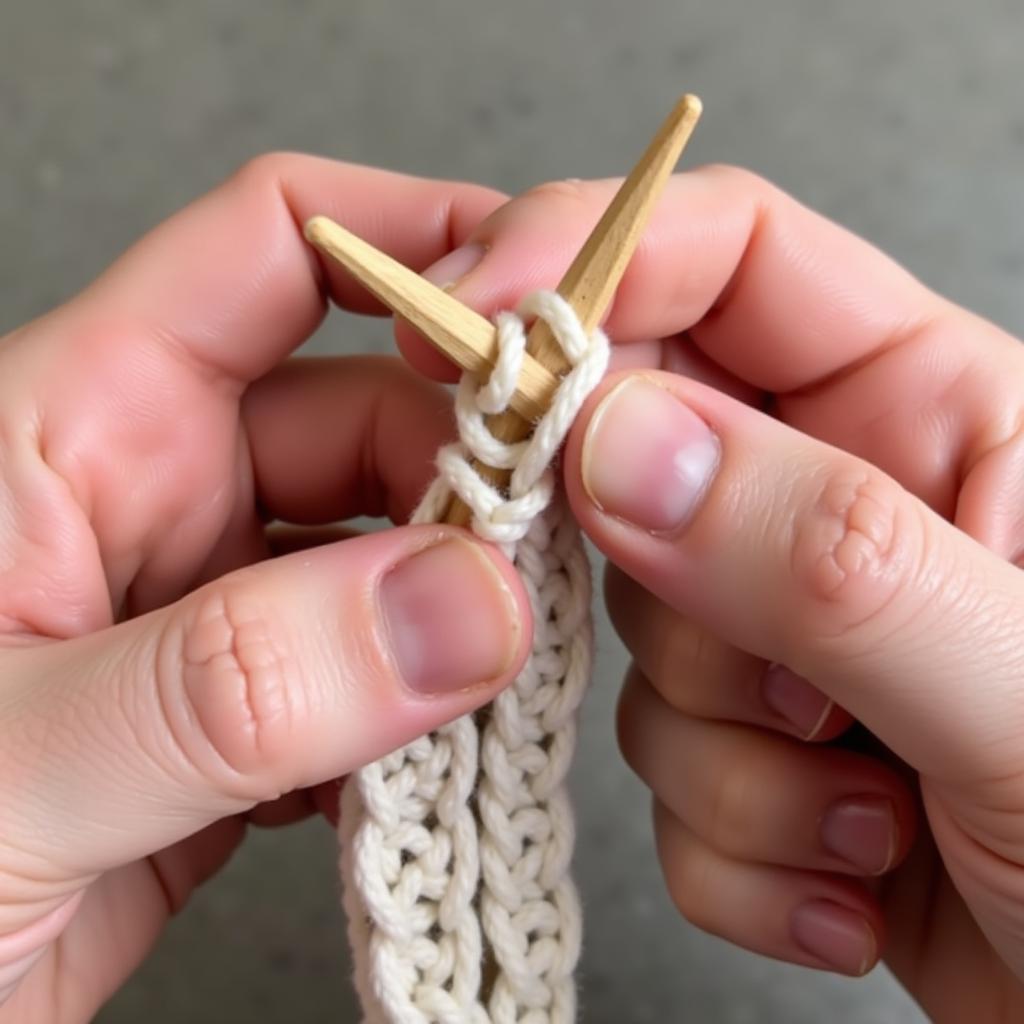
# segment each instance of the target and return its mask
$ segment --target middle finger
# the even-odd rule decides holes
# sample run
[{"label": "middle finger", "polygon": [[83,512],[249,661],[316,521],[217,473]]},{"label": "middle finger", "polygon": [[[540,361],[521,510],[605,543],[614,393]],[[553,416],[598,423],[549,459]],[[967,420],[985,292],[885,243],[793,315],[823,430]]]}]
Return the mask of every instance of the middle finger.
[{"label": "middle finger", "polygon": [[667,605],[611,563],[605,574],[605,594],[611,621],[642,673],[670,706],[688,715],[757,725],[808,740],[833,740],[850,726],[853,718],[808,681],[785,668],[735,648]]}]

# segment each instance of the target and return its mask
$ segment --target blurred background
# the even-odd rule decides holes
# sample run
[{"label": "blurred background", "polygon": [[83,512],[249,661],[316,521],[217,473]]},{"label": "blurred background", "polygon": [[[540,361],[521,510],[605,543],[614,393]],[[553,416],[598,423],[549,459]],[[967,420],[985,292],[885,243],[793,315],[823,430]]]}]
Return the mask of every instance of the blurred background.
[{"label": "blurred background", "polygon": [[[73,294],[143,231],[263,150],[292,148],[427,175],[477,180],[514,193],[550,177],[619,175],[628,169],[679,92],[699,92],[707,110],[685,162],[726,161],[749,166],[890,251],[932,286],[1020,334],[1024,331],[1024,113],[1020,69],[1024,8],[1015,0],[862,0],[855,4],[830,0],[514,0],[292,0],[286,3],[41,0],[3,5],[0,27],[0,332]],[[577,868],[587,912],[582,1004],[585,1021],[726,1024],[911,1024],[923,1019],[881,969],[860,983],[804,973],[737,952],[688,928],[668,906],[651,849],[647,798],[616,755],[610,720],[625,657],[606,623],[601,622],[598,674],[586,711],[574,788],[581,826]],[[336,881],[334,836],[322,822],[254,836],[220,879],[197,895],[143,970],[101,1015],[100,1022],[355,1022]],[[391,350],[388,325],[333,315],[308,347],[321,352]]]}]

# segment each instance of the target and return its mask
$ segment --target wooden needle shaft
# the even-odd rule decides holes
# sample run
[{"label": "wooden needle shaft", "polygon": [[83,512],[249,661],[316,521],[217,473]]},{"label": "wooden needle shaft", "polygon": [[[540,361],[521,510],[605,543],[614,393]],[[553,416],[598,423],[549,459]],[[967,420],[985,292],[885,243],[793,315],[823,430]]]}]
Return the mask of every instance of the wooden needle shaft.
[{"label": "wooden needle shaft", "polygon": [[[310,242],[339,262],[374,295],[397,315],[405,319],[462,369],[487,379],[498,355],[497,334],[494,324],[420,276],[326,217],[317,215],[307,222],[303,233]],[[536,422],[549,406],[559,380],[554,373],[530,356],[526,355],[510,406],[527,421]]]},{"label": "wooden needle shaft", "polygon": [[[590,331],[599,325],[605,314],[638,243],[655,204],[702,112],[702,104],[696,96],[686,95],[679,101],[620,188],[558,286],[558,291],[572,307],[585,330]],[[527,352],[559,378],[570,368],[547,323],[538,319],[527,336]],[[527,437],[532,426],[513,409],[488,419],[488,429],[501,441],[512,443]],[[454,498],[445,517],[448,522],[466,526],[472,514],[460,500]],[[479,474],[501,488],[507,484],[509,472],[478,465]]]}]

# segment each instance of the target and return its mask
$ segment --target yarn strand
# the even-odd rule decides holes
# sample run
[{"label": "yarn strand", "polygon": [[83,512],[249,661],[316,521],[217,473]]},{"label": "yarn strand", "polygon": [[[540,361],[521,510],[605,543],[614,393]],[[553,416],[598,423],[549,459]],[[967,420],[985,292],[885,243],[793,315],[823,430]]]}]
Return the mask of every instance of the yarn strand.
[{"label": "yarn strand", "polygon": [[[459,440],[437,453],[438,474],[413,516],[413,522],[439,522],[454,493],[472,510],[471,529],[512,557],[529,595],[535,625],[532,653],[520,674],[482,716],[467,715],[362,769],[344,788],[341,813],[342,871],[356,986],[367,1024],[569,1024],[575,1017],[574,972],[581,944],[581,910],[570,871],[575,829],[565,782],[575,748],[576,716],[589,679],[592,656],[589,567],[578,530],[556,485],[552,464],[577,413],[606,370],[610,345],[600,330],[587,335],[569,304],[555,292],[528,295],[516,312],[497,316],[499,358],[486,384],[465,373],[458,386],[455,403]],[[512,397],[525,350],[525,319],[544,318],[570,364],[549,408],[527,440],[508,445],[491,435],[484,417],[505,411]],[[472,460],[512,471],[507,494],[480,477]]]}]

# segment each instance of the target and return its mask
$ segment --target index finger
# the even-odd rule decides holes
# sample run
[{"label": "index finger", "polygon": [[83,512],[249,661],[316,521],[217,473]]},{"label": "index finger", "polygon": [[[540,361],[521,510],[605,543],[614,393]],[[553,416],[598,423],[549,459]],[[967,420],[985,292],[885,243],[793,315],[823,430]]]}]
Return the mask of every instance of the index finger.
[{"label": "index finger", "polygon": [[[630,344],[670,338],[664,345],[635,345],[648,366],[672,368],[680,353],[695,350],[742,383],[776,395],[775,409],[785,422],[877,464],[947,517],[955,515],[977,537],[1002,550],[1014,550],[1024,536],[1017,512],[992,512],[991,492],[1016,457],[1014,430],[1019,418],[1024,359],[1019,343],[993,325],[939,297],[879,250],[752,174],[736,168],[712,166],[672,178],[620,286],[605,328],[626,353]],[[485,313],[514,304],[526,290],[554,285],[614,193],[617,182],[552,182],[511,201],[482,223],[467,241],[485,256],[455,287],[454,295]],[[437,372],[437,361],[401,327],[398,338],[406,355],[421,369]],[[967,480],[982,480],[981,500],[958,504],[958,494]],[[1024,486],[1004,495],[1006,509],[1017,509]],[[974,472],[996,450],[1004,451],[983,474]]]},{"label": "index finger", "polygon": [[259,378],[310,335],[324,315],[327,297],[353,312],[386,312],[339,268],[322,263],[302,237],[301,224],[315,213],[327,213],[410,267],[423,268],[442,256],[503,200],[501,194],[475,185],[429,180],[300,154],[278,153],[254,158],[220,186],[148,233],[81,294],[48,318],[61,336],[76,341],[101,338],[104,345],[135,347],[143,340],[160,342],[205,370],[244,383]]},{"label": "index finger", "polygon": [[[942,301],[903,269],[866,242],[811,211],[757,176],[737,168],[712,166],[674,176],[668,184],[638,250],[624,276],[605,325],[612,340],[620,344],[672,336],[686,330],[704,352],[736,376],[767,391],[783,392],[811,385],[915,329],[936,313]],[[453,294],[485,314],[514,305],[526,290],[554,286],[618,188],[618,181],[550,182],[504,204],[475,230],[467,242],[486,253],[481,262],[458,282]],[[404,330],[399,341],[417,366],[429,359]]]}]

